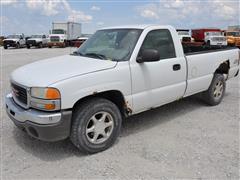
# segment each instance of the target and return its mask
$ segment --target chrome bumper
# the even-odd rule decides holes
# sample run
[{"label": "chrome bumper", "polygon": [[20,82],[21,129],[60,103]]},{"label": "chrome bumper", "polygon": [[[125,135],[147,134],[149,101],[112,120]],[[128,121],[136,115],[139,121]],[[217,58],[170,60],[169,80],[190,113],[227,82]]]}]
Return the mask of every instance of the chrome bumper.
[{"label": "chrome bumper", "polygon": [[25,131],[31,136],[37,139],[45,141],[56,141],[64,139],[68,137],[69,137],[71,126],[71,120],[72,112],[71,110],[58,112],[44,112],[36,110],[30,109],[24,109],[16,104],[13,99],[11,94],[7,94],[5,101],[6,105],[6,111],[9,117],[14,123],[16,126]]},{"label": "chrome bumper", "polygon": [[13,99],[12,94],[8,94],[5,99],[6,106],[6,110],[9,116],[11,116],[16,120],[23,123],[23,122],[28,121],[40,124],[53,124],[57,123],[61,120],[61,116],[62,116],[61,112],[51,113],[53,112],[45,112],[32,109],[24,109],[15,103]]}]

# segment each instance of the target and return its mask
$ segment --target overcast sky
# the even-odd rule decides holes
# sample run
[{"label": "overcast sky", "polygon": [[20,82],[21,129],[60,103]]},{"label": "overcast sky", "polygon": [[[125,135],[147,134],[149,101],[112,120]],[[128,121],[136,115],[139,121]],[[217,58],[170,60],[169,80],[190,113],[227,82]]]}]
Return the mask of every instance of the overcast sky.
[{"label": "overcast sky", "polygon": [[92,33],[96,30],[102,27],[109,26],[133,24],[153,24],[172,25],[177,28],[184,28],[213,27],[225,28],[229,25],[235,25],[240,24],[239,15],[240,7],[239,0],[195,0],[188,1],[186,0],[167,0],[150,1],[110,0],[97,0],[93,1],[87,0],[73,0],[69,1],[65,0],[1,0],[1,34],[7,35],[14,33],[24,33],[29,35],[39,33],[48,33],[53,21],[73,21],[82,23],[84,33]]}]

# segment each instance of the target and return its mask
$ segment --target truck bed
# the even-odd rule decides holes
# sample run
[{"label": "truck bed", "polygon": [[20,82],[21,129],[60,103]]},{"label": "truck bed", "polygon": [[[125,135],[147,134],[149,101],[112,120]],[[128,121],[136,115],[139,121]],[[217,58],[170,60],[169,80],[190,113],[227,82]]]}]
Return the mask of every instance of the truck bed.
[{"label": "truck bed", "polygon": [[218,47],[212,48],[214,47],[209,48],[202,46],[187,46],[189,47],[183,46],[183,50],[185,55],[190,55],[199,54],[208,53],[222,51],[234,49],[239,49],[235,47],[225,46],[227,47]]}]

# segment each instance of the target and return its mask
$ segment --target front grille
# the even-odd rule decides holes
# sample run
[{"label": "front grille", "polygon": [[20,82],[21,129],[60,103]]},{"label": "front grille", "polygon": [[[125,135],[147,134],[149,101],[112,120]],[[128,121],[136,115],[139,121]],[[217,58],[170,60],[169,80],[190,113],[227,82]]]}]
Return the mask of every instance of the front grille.
[{"label": "front grille", "polygon": [[225,41],[225,38],[223,37],[213,37],[212,40],[215,41]]},{"label": "front grille", "polygon": [[191,38],[189,37],[183,37],[182,40],[182,42],[191,42]]},{"label": "front grille", "polygon": [[51,36],[50,39],[51,42],[59,42],[60,40],[61,39],[57,36]]},{"label": "front grille", "polygon": [[36,41],[34,40],[29,40],[28,39],[27,44],[30,44],[35,45],[36,43]]},{"label": "front grille", "polygon": [[12,91],[14,99],[18,102],[15,103],[17,103],[19,102],[25,106],[27,106],[27,90],[24,88],[20,86],[13,83],[11,84],[12,88]]},{"label": "front grille", "polygon": [[14,44],[15,42],[11,40],[4,40],[4,44]]}]

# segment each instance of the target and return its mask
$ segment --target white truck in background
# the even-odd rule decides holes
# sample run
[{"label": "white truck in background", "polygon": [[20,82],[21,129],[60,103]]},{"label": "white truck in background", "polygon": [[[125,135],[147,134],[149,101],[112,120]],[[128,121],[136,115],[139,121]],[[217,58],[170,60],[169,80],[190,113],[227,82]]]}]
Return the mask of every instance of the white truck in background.
[{"label": "white truck in background", "polygon": [[27,38],[26,45],[29,50],[31,47],[37,47],[39,48],[46,47],[48,42],[47,37],[46,35],[42,34],[38,34],[36,35],[32,35],[28,40]]},{"label": "white truck in background", "polygon": [[184,42],[182,41],[187,42],[191,42],[192,40],[191,34],[189,29],[178,29],[176,30],[179,36],[181,42]]},{"label": "white truck in background", "polygon": [[13,34],[15,35],[11,35],[7,36],[7,38],[3,40],[3,43],[4,49],[8,49],[9,47],[13,47],[18,48],[25,47],[26,43],[26,40],[24,34]]},{"label": "white truck in background", "polygon": [[50,31],[48,45],[49,48],[54,47],[52,46],[65,47],[71,45],[73,41],[77,40],[78,37],[82,35],[81,25],[80,23],[70,22],[53,22],[52,25],[52,30]]},{"label": "white truck in background", "polygon": [[46,141],[58,141],[69,137],[75,146],[84,152],[93,153],[102,151],[110,147],[115,141],[119,135],[123,118],[135,114],[152,109],[194,94],[200,93],[207,104],[212,106],[217,105],[221,102],[224,96],[227,80],[239,74],[240,54],[238,48],[230,48],[211,50],[205,50],[186,53],[175,29],[170,26],[148,25],[125,26],[105,28],[98,31],[93,35],[73,54],[52,58],[26,65],[16,70],[11,74],[10,83],[13,91],[6,96],[6,110],[8,115],[19,128],[24,130],[32,137]]}]

